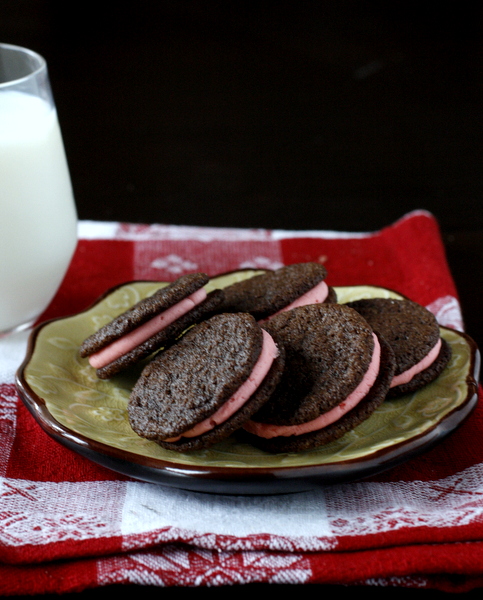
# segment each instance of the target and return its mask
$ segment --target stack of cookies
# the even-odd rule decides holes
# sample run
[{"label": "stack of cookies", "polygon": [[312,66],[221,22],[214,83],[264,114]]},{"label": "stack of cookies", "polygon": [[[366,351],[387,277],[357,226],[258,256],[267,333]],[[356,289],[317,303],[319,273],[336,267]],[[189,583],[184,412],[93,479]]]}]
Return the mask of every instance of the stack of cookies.
[{"label": "stack of cookies", "polygon": [[201,272],[184,276],[131,308],[85,340],[80,351],[101,379],[112,378],[142,360],[147,363],[132,391],[128,406],[129,424],[137,434],[168,449],[183,452],[207,448],[235,433],[266,452],[298,452],[316,448],[340,437],[366,419],[387,399],[413,392],[437,378],[448,363],[452,351],[441,337],[436,318],[426,308],[412,301],[377,298],[340,304],[334,289],[326,284],[326,267],[317,263],[299,263],[261,274],[207,294],[205,288],[210,278]]}]

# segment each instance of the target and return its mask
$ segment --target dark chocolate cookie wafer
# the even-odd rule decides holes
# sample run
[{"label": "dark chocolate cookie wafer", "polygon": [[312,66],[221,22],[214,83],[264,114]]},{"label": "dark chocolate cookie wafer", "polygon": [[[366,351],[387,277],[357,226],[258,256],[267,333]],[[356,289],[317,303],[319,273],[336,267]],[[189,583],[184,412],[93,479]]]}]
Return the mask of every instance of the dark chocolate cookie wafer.
[{"label": "dark chocolate cookie wafer", "polygon": [[439,376],[449,362],[451,355],[451,349],[444,339],[440,338],[440,331],[436,318],[431,312],[421,305],[408,299],[371,298],[351,302],[347,305],[352,307],[364,317],[374,329],[380,332],[393,349],[396,361],[395,378],[388,394],[388,398],[400,396],[407,393],[413,393]]},{"label": "dark chocolate cookie wafer", "polygon": [[207,295],[203,287],[210,280],[205,273],[193,273],[181,277],[147,298],[142,300],[89,337],[81,344],[80,353],[81,357],[87,357],[101,379],[110,378],[150,355],[161,348],[171,343],[189,327],[213,315],[222,301],[224,294],[222,290],[215,290]]},{"label": "dark chocolate cookie wafer", "polygon": [[221,310],[228,312],[247,312],[253,315],[257,321],[269,318],[276,313],[282,310],[286,310],[292,303],[297,301],[303,296],[313,291],[314,295],[308,296],[304,303],[333,302],[337,301],[335,290],[325,283],[327,272],[324,266],[318,263],[309,262],[295,264],[283,267],[274,271],[270,271],[236,283],[224,288],[225,298]]},{"label": "dark chocolate cookie wafer", "polygon": [[265,333],[250,314],[219,314],[192,328],[172,346],[160,354],[145,367],[130,396],[128,411],[131,427],[140,436],[156,442],[165,448],[182,452],[208,447],[225,438],[237,429],[267,401],[281,377],[284,362],[283,353],[278,349],[271,336]]},{"label": "dark chocolate cookie wafer", "polygon": [[389,346],[379,334],[375,339],[373,330],[357,312],[347,306],[335,304],[319,304],[297,308],[276,316],[264,325],[265,329],[276,337],[285,350],[285,368],[280,384],[270,399],[252,418],[244,427],[248,441],[262,449],[271,452],[295,452],[316,448],[340,437],[369,417],[384,400],[394,371],[394,356]]}]

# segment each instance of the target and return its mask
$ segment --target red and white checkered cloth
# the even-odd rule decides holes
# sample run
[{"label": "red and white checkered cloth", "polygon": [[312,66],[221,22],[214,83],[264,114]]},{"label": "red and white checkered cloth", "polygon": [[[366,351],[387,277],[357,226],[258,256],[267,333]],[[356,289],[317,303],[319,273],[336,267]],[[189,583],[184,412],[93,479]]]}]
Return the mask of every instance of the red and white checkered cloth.
[{"label": "red and white checkered cloth", "polygon": [[[134,481],[105,469],[56,443],[40,429],[17,395],[13,376],[25,354],[27,333],[0,339],[0,595],[13,595],[76,591],[118,582],[159,586],[208,586],[262,582],[400,586],[463,591],[483,585],[483,414],[480,405],[461,427],[435,448],[377,477],[293,495],[244,497],[203,494]],[[133,279],[170,280],[195,269],[213,275],[242,267],[271,267],[303,261],[320,261],[326,265],[330,285],[372,284],[392,288],[431,308],[442,324],[462,329],[458,296],[447,265],[438,225],[432,214],[417,210],[379,232],[358,234],[320,231],[296,232],[88,222],[79,223],[79,245],[64,283],[43,318],[69,315],[87,307],[109,287]]]}]

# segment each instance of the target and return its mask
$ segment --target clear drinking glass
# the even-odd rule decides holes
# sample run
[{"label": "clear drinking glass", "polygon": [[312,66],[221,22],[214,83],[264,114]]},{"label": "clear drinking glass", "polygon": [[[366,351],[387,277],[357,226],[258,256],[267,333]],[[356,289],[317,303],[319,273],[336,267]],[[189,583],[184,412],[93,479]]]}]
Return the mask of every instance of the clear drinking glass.
[{"label": "clear drinking glass", "polygon": [[28,328],[49,304],[58,289],[72,258],[77,242],[77,215],[70,177],[45,60],[32,50],[0,43],[0,336],[10,332]]}]

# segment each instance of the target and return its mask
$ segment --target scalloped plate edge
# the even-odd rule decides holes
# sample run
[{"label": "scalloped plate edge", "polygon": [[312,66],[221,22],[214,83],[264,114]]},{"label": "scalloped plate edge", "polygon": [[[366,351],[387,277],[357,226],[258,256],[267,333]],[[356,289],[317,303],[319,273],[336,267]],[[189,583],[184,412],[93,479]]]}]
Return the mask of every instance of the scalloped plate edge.
[{"label": "scalloped plate edge", "polygon": [[[421,434],[360,458],[318,465],[246,468],[191,465],[161,460],[118,449],[75,432],[57,421],[50,413],[44,400],[33,391],[25,377],[25,370],[34,352],[36,340],[40,331],[51,323],[70,318],[63,317],[42,323],[31,332],[25,358],[16,374],[16,386],[22,400],[34,418],[46,433],[60,443],[90,460],[122,475],[142,481],[202,492],[237,494],[264,494],[297,492],[309,490],[321,485],[357,480],[385,471],[427,450],[459,427],[473,411],[478,401],[478,381],[480,369],[480,353],[474,341],[465,333],[452,331],[463,338],[470,348],[471,362],[466,382],[468,389],[467,397],[452,411],[430,429]],[[144,282],[133,281],[116,286],[107,291],[82,313],[88,311],[115,289],[131,284]],[[352,288],[374,288],[403,297],[399,292],[377,286],[345,286]],[[260,272],[247,269],[246,272]]]}]

